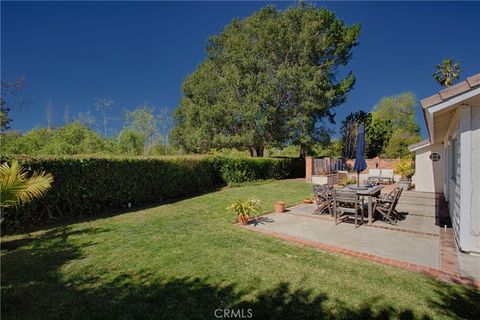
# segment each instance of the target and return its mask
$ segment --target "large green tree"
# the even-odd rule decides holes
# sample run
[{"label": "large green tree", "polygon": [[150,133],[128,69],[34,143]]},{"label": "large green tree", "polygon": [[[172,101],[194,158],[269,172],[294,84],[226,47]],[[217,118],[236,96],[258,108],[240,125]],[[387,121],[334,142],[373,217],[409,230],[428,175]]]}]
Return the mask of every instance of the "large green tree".
[{"label": "large green tree", "polygon": [[367,141],[367,156],[371,158],[377,156],[382,155],[389,158],[396,158],[408,154],[408,145],[420,141],[420,128],[416,120],[416,99],[414,94],[410,92],[406,92],[401,94],[382,98],[379,102],[373,109],[371,113],[371,121],[366,131]]},{"label": "large green tree", "polygon": [[155,108],[147,104],[149,103],[145,103],[132,111],[128,111],[128,110],[124,112],[124,128],[132,129],[134,131],[143,135],[147,150],[147,151],[151,150],[153,145],[159,137],[158,120],[155,114]]},{"label": "large green tree", "polygon": [[291,143],[300,145],[302,154],[308,153],[310,147],[325,137],[325,129],[319,125],[324,118],[333,121],[333,108],[343,103],[354,84],[354,77],[352,73],[342,78],[337,72],[340,66],[346,65],[351,57],[353,47],[357,45],[360,29],[359,25],[347,26],[331,12],[325,9],[317,9],[313,6],[301,3],[284,11],[279,11],[271,5],[243,20],[235,19],[218,34],[209,38],[206,50],[207,57],[183,83],[183,97],[175,114],[176,124],[172,134],[173,142],[188,151],[205,152],[212,148],[231,148],[248,149],[253,156],[262,156],[266,146],[276,147]]},{"label": "large green tree", "polygon": [[134,155],[139,155],[143,154],[144,150],[145,142],[146,138],[146,134],[135,130],[131,128],[124,128],[120,133],[117,140],[117,151],[119,154]]},{"label": "large green tree", "polygon": [[366,149],[365,151],[367,158],[373,158],[381,155],[382,154],[392,135],[392,129],[390,120],[383,119],[376,114],[372,112],[371,115],[371,120],[368,126],[367,125],[365,130],[366,136]]}]

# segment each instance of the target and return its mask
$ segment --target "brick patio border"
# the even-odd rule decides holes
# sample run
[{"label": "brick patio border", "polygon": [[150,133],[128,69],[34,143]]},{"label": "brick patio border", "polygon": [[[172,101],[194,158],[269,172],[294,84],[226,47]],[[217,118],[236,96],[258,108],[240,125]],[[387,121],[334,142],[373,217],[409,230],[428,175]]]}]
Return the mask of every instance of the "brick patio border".
[{"label": "brick patio border", "polygon": [[[304,239],[262,229],[256,229],[248,225],[240,227],[248,230],[260,233],[297,244],[303,245],[324,251],[341,254],[386,265],[400,268],[406,270],[423,274],[439,280],[480,288],[480,281],[467,278],[460,276],[457,263],[456,268],[451,265],[453,257],[449,241],[454,240],[449,238],[448,229],[446,233],[441,236],[441,253],[445,246],[444,256],[445,260],[442,260],[442,252],[441,255],[441,270],[422,265],[410,263],[394,259],[382,257],[344,248]],[[456,260],[456,252],[455,254],[455,262]]]},{"label": "brick patio border", "polygon": [[454,239],[453,228],[447,229],[440,229],[440,269],[448,272],[460,274],[459,269],[456,244]]}]

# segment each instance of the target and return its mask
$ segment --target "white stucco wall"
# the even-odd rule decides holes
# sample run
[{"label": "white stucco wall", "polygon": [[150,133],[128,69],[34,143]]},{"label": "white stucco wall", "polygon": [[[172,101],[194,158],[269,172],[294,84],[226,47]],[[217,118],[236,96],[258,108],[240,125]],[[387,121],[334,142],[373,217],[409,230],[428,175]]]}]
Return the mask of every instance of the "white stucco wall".
[{"label": "white stucco wall", "polygon": [[472,143],[472,148],[471,155],[472,159],[471,164],[472,183],[471,194],[471,210],[470,237],[471,251],[480,252],[480,106],[473,106],[471,112],[471,121]]},{"label": "white stucco wall", "polygon": [[[440,144],[430,145],[416,151],[415,158],[415,175],[414,179],[415,187],[415,191],[424,192],[443,192],[444,172],[444,166],[445,162],[443,145],[439,143]],[[441,156],[441,160],[437,162],[432,162],[429,157],[432,152],[438,152]]]}]

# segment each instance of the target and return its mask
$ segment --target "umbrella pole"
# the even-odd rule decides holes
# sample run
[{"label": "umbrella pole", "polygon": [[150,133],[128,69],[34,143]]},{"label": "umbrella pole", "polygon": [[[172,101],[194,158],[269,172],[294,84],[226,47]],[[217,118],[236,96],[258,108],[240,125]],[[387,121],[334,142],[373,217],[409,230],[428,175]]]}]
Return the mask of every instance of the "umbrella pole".
[{"label": "umbrella pole", "polygon": [[359,187],[359,179],[360,171],[357,170],[357,187]]}]

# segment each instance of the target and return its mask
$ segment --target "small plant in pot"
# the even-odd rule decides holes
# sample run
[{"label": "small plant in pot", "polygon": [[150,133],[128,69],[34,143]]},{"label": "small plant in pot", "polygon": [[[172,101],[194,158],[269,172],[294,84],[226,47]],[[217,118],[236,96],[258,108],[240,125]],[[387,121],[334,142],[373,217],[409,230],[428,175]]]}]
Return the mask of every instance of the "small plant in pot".
[{"label": "small plant in pot", "polygon": [[306,204],[311,204],[313,203],[313,199],[311,198],[305,198],[304,200],[303,198],[303,203]]},{"label": "small plant in pot", "polygon": [[285,202],[283,201],[276,201],[274,204],[274,209],[276,213],[283,213],[285,210]]},{"label": "small plant in pot", "polygon": [[410,188],[411,184],[411,177],[413,176],[414,172],[414,167],[412,161],[409,159],[402,159],[395,167],[395,173],[399,174],[401,177],[399,181],[399,185],[403,190],[407,190]]},{"label": "small plant in pot", "polygon": [[226,209],[233,212],[237,215],[238,222],[243,225],[248,224],[249,219],[256,216],[256,215],[260,214],[261,206],[261,202],[257,197],[253,197],[246,201],[237,200]]}]

